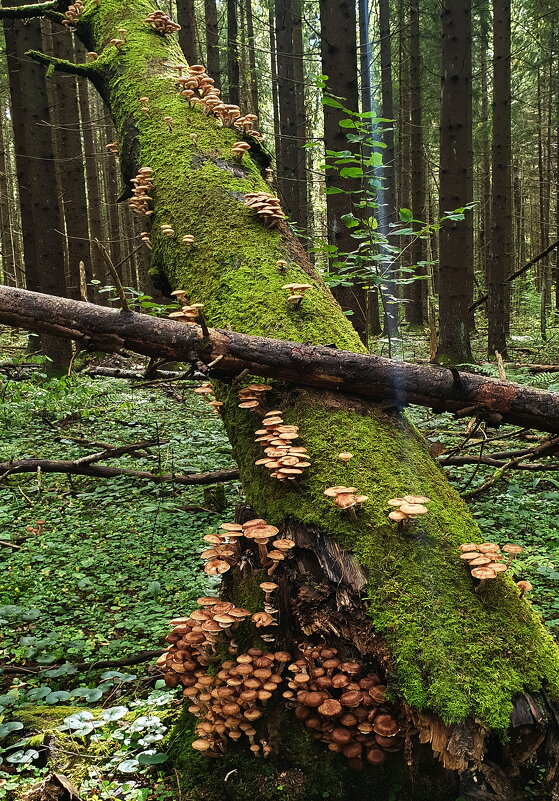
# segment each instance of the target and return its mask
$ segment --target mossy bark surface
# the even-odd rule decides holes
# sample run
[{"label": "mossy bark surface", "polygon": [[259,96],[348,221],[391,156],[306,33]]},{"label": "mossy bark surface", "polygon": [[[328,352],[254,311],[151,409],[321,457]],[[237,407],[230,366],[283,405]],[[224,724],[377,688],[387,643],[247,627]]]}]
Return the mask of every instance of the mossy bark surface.
[{"label": "mossy bark surface", "polygon": [[[390,691],[412,708],[437,716],[448,725],[476,721],[482,727],[505,734],[516,695],[544,687],[555,698],[559,692],[559,652],[528,602],[520,600],[510,577],[499,577],[483,595],[475,594],[473,581],[458,558],[459,543],[480,539],[499,540],[499,532],[478,530],[467,509],[430,457],[421,436],[401,417],[351,397],[275,385],[270,408],[283,409],[286,422],[300,426],[300,443],[308,448],[312,465],[295,485],[276,482],[264,467],[253,466],[262,453],[252,440],[260,418],[238,407],[237,389],[223,386],[224,420],[236,453],[246,497],[257,514],[276,526],[293,521],[321,531],[353,553],[368,575],[365,596],[372,630],[383,638],[389,653]],[[117,128],[125,178],[133,177],[138,166],[154,169],[154,214],[151,218],[154,269],[169,287],[186,289],[192,302],[202,302],[208,325],[250,333],[363,351],[361,341],[283,223],[279,229],[267,230],[242,201],[246,192],[269,191],[255,162],[245,155],[240,166],[232,159],[231,146],[240,136],[179,97],[171,65],[183,62],[176,40],[156,34],[142,20],[154,7],[144,0],[87,0],[78,33],[100,57],[90,65],[90,75],[109,104]],[[409,492],[430,497],[429,514],[402,531],[387,521],[387,499]],[[370,498],[352,521],[322,495],[326,487],[338,484],[355,487]],[[282,285],[292,282],[314,283],[299,307],[288,304]],[[121,26],[127,29],[126,44],[119,50],[107,44]],[[355,454],[346,468],[335,458],[343,450]],[[176,236],[169,240],[158,232],[165,222],[173,227]],[[149,115],[141,114],[139,97],[149,97]],[[195,236],[193,248],[180,242],[185,233]],[[277,259],[286,259],[287,268],[278,267]],[[164,117],[174,118],[170,131]]]}]

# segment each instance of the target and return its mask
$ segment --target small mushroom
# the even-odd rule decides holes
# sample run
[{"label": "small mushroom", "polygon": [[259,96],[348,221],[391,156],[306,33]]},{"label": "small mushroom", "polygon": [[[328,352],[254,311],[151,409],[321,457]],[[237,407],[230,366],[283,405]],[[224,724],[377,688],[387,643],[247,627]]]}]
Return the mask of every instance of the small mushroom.
[{"label": "small mushroom", "polygon": [[516,583],[516,585],[519,589],[520,593],[519,597],[522,598],[526,593],[530,592],[533,588],[530,582],[522,580]]}]

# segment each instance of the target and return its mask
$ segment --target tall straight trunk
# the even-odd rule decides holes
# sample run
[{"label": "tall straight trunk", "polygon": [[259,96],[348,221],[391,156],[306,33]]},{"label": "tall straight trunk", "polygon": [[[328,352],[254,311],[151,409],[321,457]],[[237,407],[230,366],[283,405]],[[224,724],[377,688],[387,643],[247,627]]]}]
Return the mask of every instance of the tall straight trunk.
[{"label": "tall straight trunk", "polygon": [[[320,0],[321,50],[322,73],[328,76],[328,92],[341,99],[345,108],[355,112],[359,111],[359,100],[357,74],[357,31],[356,7],[354,0],[343,0],[333,3],[328,0]],[[341,217],[355,212],[354,200],[364,188],[358,178],[338,178],[334,170],[328,170],[326,176],[326,189],[341,189],[343,191],[327,195],[327,223],[329,244],[336,248],[336,260],[343,262],[346,256],[356,249],[357,243]],[[333,293],[344,310],[352,312],[352,323],[365,342],[368,332],[368,293],[359,282],[350,287],[338,287]],[[325,104],[324,109],[324,138],[326,151],[340,152],[348,150],[356,152],[354,146],[348,142],[343,129],[339,124],[348,115],[342,110]]]},{"label": "tall straight trunk", "polygon": [[237,4],[236,0],[227,0],[227,64],[228,86],[228,95],[227,99],[228,103],[238,105],[240,104],[240,71],[239,64],[240,58],[238,36],[238,23]]},{"label": "tall straight trunk", "polygon": [[[411,182],[411,208],[415,219],[427,221],[426,194],[425,156],[423,150],[423,122],[420,35],[420,11],[419,0],[409,0],[410,24],[410,97],[411,101],[410,116]],[[408,285],[407,319],[411,325],[422,327],[426,319],[426,281],[420,278]],[[410,252],[412,267],[418,277],[425,275],[425,267],[419,264],[426,260],[425,240],[421,238],[414,238],[411,244]]]},{"label": "tall straight trunk", "polygon": [[275,28],[276,28],[275,17],[275,0],[268,0],[268,26],[270,41],[270,64],[271,86],[272,103],[274,138],[276,170],[277,171],[281,149],[281,132],[280,119],[279,98],[278,81],[277,50]]},{"label": "tall straight trunk", "polygon": [[249,103],[251,112],[259,116],[258,84],[255,39],[252,5],[252,0],[245,0],[248,54],[249,62]]},{"label": "tall straight trunk", "polygon": [[[442,55],[441,70],[442,92],[440,128],[440,215],[470,203],[473,197],[471,50],[471,0],[445,0],[442,11]],[[439,338],[437,358],[457,363],[471,362],[472,356],[469,335],[469,309],[473,295],[473,233],[471,212],[467,212],[464,221],[446,221],[440,229],[439,286]]]},{"label": "tall straight trunk", "polygon": [[216,88],[221,89],[221,73],[219,43],[219,35],[218,18],[216,0],[204,0],[204,8],[206,39],[206,56],[207,72],[214,80]]},{"label": "tall straight trunk", "polygon": [[491,162],[488,66],[487,54],[489,50],[490,12],[488,0],[484,0],[479,10],[480,20],[480,39],[479,54],[481,130],[480,142],[481,150],[481,198],[479,214],[480,223],[478,238],[479,265],[487,283],[488,260],[491,223]]},{"label": "tall straight trunk", "polygon": [[[358,6],[359,10],[359,58],[361,82],[360,86],[361,108],[362,113],[373,113],[372,77],[371,70],[373,58],[373,51],[370,34],[370,12],[368,0],[359,0]],[[369,318],[370,334],[379,335],[382,331],[379,316],[379,285],[372,285],[369,294]],[[378,126],[370,122],[370,136],[374,140],[378,134]],[[379,186],[377,190],[377,200],[380,206],[386,199]],[[368,177],[374,181],[376,168],[369,168],[366,172]],[[364,156],[370,156],[372,148],[363,147]],[[392,315],[396,312],[393,303],[387,310]],[[377,214],[377,221],[381,220],[382,214],[379,207]],[[388,166],[388,171],[392,171],[392,166]]]},{"label": "tall straight trunk", "polygon": [[18,286],[15,264],[13,243],[11,233],[13,226],[12,216],[10,212],[11,199],[8,179],[9,161],[4,125],[5,112],[4,99],[0,100],[0,112],[1,116],[0,123],[0,235],[1,249],[2,279],[5,284],[12,286]]},{"label": "tall straight trunk", "polygon": [[[98,249],[94,244],[95,239],[103,240],[103,229],[101,211],[101,195],[99,175],[98,158],[93,130],[93,125],[98,125],[97,121],[93,121],[91,111],[90,89],[86,80],[78,77],[78,98],[83,139],[85,175],[88,208],[90,239],[90,253],[93,279],[101,281],[104,273],[102,257]],[[88,288],[88,297],[97,299],[95,292]],[[79,60],[80,52],[77,50]]]},{"label": "tall straight trunk", "polygon": [[506,357],[506,337],[509,324],[509,286],[503,282],[510,271],[512,260],[511,152],[511,84],[510,51],[511,12],[509,0],[493,0],[493,97],[492,172],[492,204],[491,255],[488,286],[488,356],[493,359],[496,350]]},{"label": "tall straight trunk", "polygon": [[[88,213],[80,119],[76,80],[75,76],[57,74],[54,78],[54,104],[53,113],[56,126],[56,140],[59,159],[57,164],[67,239],[68,269],[68,296],[76,299],[80,299],[80,262],[85,270],[85,278],[89,284],[92,278]],[[68,60],[74,60],[74,50],[71,36],[57,27],[53,34],[53,48],[55,56]]]},{"label": "tall straight trunk", "polygon": [[[403,0],[398,0],[398,118],[397,122],[398,138],[398,207],[411,208],[412,201],[411,194],[411,102],[410,79],[410,45],[409,4]],[[398,268],[410,269],[412,264],[408,237],[401,237],[399,243],[401,251],[398,263]],[[408,294],[406,285],[399,287],[399,293],[405,300]],[[404,305],[405,318],[409,322],[409,311],[407,301]],[[391,13],[388,0],[383,0],[387,5],[387,13]]]},{"label": "tall straight trunk", "polygon": [[279,149],[277,155],[277,177],[279,194],[290,218],[294,221],[297,227],[305,233],[308,223],[307,210],[306,158],[305,140],[304,76],[302,59],[301,6],[300,0],[275,0],[275,32],[279,110]]},{"label": "tall straight trunk", "polygon": [[[43,70],[25,54],[29,50],[42,48],[41,26],[37,19],[24,25],[5,19],[4,28],[11,100],[11,107],[23,238],[26,284],[27,289],[65,297],[66,291],[63,238],[60,233],[63,229],[54,171],[55,155],[51,133],[51,115],[47,99],[47,87]],[[41,351],[51,360],[47,368],[53,372],[65,371],[71,356],[71,348],[68,343],[47,334],[40,337]],[[17,0],[7,0],[6,7],[18,5]]]},{"label": "tall straight trunk", "polygon": [[[382,177],[382,188],[379,194],[379,228],[382,235],[387,236],[390,222],[394,222],[397,218],[396,187],[396,173],[397,169],[393,125],[388,122],[382,136],[386,147],[383,151],[383,164],[385,168]],[[390,5],[389,0],[379,0],[378,8],[379,16],[381,98],[381,117],[390,120],[394,119],[392,60],[392,39]],[[391,280],[392,272],[389,268],[383,268],[387,274],[382,276],[386,279],[386,289],[381,289],[383,302],[384,320],[384,330],[390,336],[397,334],[399,323],[399,306],[396,301],[397,287]],[[368,5],[368,0],[361,5]]]},{"label": "tall straight trunk", "polygon": [[193,64],[197,64],[196,26],[195,5],[194,0],[176,0],[177,16],[177,21],[181,26],[178,36],[181,49],[188,63]]},{"label": "tall straight trunk", "polygon": [[[309,457],[298,485],[272,477],[263,466],[254,464],[262,452],[253,435],[263,419],[239,406],[238,387],[214,377],[215,392],[222,398],[223,420],[234,448],[250,516],[260,516],[294,541],[294,555],[274,572],[278,603],[271,603],[279,625],[268,629],[274,659],[279,647],[314,661],[314,642],[335,647],[342,657],[381,674],[401,715],[388,731],[406,733],[406,751],[389,755],[388,775],[397,777],[399,801],[491,798],[493,787],[511,787],[509,797],[520,797],[527,770],[513,755],[529,753],[532,784],[549,776],[558,762],[554,701],[559,695],[559,650],[532,609],[506,574],[475,591],[476,584],[458,557],[460,543],[483,536],[416,431],[400,413],[344,394],[273,383],[270,403],[297,427]],[[301,342],[334,343],[342,348],[366,352],[285,224],[267,228],[245,205],[246,194],[268,189],[256,166],[247,160],[240,176],[222,168],[237,134],[192,110],[173,89],[174,79],[167,67],[179,58],[175,43],[134,22],[152,8],[150,0],[115,0],[90,7],[80,24],[80,33],[99,49],[113,31],[115,11],[132,33],[128,47],[88,70],[113,112],[123,158],[132,175],[140,165],[152,166],[155,186],[152,231],[155,264],[172,287],[186,288],[203,307],[208,325]],[[393,799],[394,784],[383,770],[372,767],[353,778],[342,756],[329,756],[293,718],[292,703],[280,696],[272,711],[260,698],[256,739],[273,737],[272,754],[258,763],[243,740],[221,758],[209,759],[190,751],[192,720],[185,714],[178,723],[174,744],[183,795],[210,801],[241,796],[265,801],[289,781],[290,801]],[[256,548],[249,554],[243,541],[243,571],[234,563],[223,581],[223,592],[251,612],[265,603],[260,587],[263,575]],[[388,521],[386,500],[404,493],[424,493],[431,499],[429,513],[403,527]],[[351,483],[366,496],[348,515],[322,493],[329,484]],[[299,306],[287,305],[282,287],[286,281],[311,283],[311,288]],[[195,230],[197,245],[186,253],[179,235],[170,241],[159,229],[171,217],[176,233]],[[142,115],[135,99],[150,95],[160,137],[154,137],[154,122]],[[246,619],[241,650],[263,632]],[[370,704],[370,676],[351,703]],[[207,682],[221,681],[221,646]],[[184,120],[170,138],[162,117]],[[190,136],[194,123],[204,135],[203,151]],[[328,739],[332,726],[319,718],[321,739]],[[323,711],[341,714],[341,703],[332,700]],[[351,733],[361,754],[363,739],[356,726]],[[336,457],[346,449],[354,456],[345,466]],[[357,668],[342,666],[341,683]],[[283,273],[276,262],[281,258],[289,263]],[[296,649],[311,639],[310,651]],[[115,311],[115,330],[123,315]],[[300,370],[314,369],[302,359]],[[434,750],[447,767],[435,762]]]},{"label": "tall straight trunk", "polygon": [[[109,245],[108,250],[114,264],[119,263],[124,256],[124,252],[119,221],[119,217],[117,200],[120,194],[119,185],[119,165],[117,157],[105,151],[101,155],[103,166],[104,196],[104,204],[107,220]],[[105,128],[105,143],[115,141],[116,133],[111,121],[107,121]],[[109,283],[113,283],[109,276]]]}]

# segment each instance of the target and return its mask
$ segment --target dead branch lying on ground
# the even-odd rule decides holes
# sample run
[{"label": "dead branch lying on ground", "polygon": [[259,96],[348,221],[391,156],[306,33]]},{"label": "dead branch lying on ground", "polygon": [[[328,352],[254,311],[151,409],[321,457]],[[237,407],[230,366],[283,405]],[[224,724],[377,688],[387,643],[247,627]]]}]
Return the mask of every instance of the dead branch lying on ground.
[{"label": "dead branch lying on ground", "polygon": [[[153,660],[165,652],[163,649],[155,650],[142,651],[133,656],[115,660],[101,660],[88,663],[84,662],[72,663],[74,667],[81,671],[102,669],[106,668],[130,666]],[[44,667],[30,668],[10,665],[0,666],[0,674],[31,675],[35,675],[47,671],[62,667],[62,664],[55,664]]]},{"label": "dead branch lying on ground", "polygon": [[218,365],[208,374],[225,381],[242,372],[366,397],[385,402],[388,411],[412,404],[427,406],[438,412],[449,411],[461,416],[479,416],[496,426],[504,422],[559,434],[559,394],[447,368],[404,363],[370,355],[339,350],[332,346],[318,346],[252,336],[216,329],[205,332],[201,327],[131,312],[123,312],[90,304],[9,287],[0,287],[0,323],[76,340],[81,346],[115,352],[125,349],[160,359]]},{"label": "dead branch lying on ground", "polygon": [[234,469],[200,473],[193,473],[184,475],[172,473],[154,473],[145,471],[103,466],[98,464],[81,463],[77,460],[24,459],[0,463],[0,481],[12,475],[24,473],[33,473],[39,470],[43,473],[57,473],[105,478],[111,478],[125,476],[150,480],[158,483],[165,482],[172,482],[183,485],[204,485],[231,481],[239,478],[239,471]]}]

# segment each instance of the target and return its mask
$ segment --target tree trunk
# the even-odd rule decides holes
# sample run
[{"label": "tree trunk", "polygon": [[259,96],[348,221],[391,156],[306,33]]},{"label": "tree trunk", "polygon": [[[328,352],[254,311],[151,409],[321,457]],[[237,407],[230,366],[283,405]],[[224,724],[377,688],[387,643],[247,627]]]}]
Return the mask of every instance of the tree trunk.
[{"label": "tree trunk", "polygon": [[493,107],[491,249],[491,254],[488,287],[488,356],[493,359],[496,350],[506,359],[506,337],[509,324],[509,288],[504,282],[512,261],[511,159],[511,90],[510,67],[510,0],[493,0],[493,44],[494,50],[493,73]]},{"label": "tree trunk", "polygon": [[[472,168],[473,164],[472,139],[471,42],[471,0],[459,0],[452,2],[446,1],[442,10],[442,96],[440,126],[440,216],[464,206],[473,200]],[[443,223],[440,231],[439,290],[439,340],[437,358],[455,363],[472,362],[472,356],[469,335],[469,310],[473,294],[473,234],[471,212],[467,212],[464,220],[457,221],[449,220]]]},{"label": "tree trunk", "polygon": [[[423,123],[420,34],[420,9],[419,0],[410,0],[409,8],[410,18],[410,89],[411,107],[410,111],[411,181],[411,208],[415,219],[427,222],[426,196],[425,155],[423,151]],[[426,260],[425,239],[417,237],[412,239],[410,250],[412,267],[419,278],[408,287],[410,301],[407,305],[408,319],[413,326],[422,327],[426,319],[427,282],[420,277],[425,275],[425,266],[420,264]]]},{"label": "tree trunk", "polygon": [[305,234],[308,222],[307,217],[306,176],[305,163],[306,151],[304,147],[305,141],[304,77],[302,57],[301,8],[300,0],[275,0],[275,37],[276,43],[279,110],[279,148],[277,156],[277,176],[279,193],[288,215]]},{"label": "tree trunk", "polygon": [[252,0],[246,0],[245,7],[246,11],[247,39],[249,62],[249,87],[250,111],[258,116],[260,116],[258,96],[258,85],[256,56],[255,39],[253,18],[252,5]]},{"label": "tree trunk", "polygon": [[[322,73],[328,76],[327,86],[328,92],[341,100],[345,108],[355,113],[359,110],[357,71],[357,30],[356,7],[354,0],[343,0],[333,3],[328,0],[320,0],[321,50]],[[357,241],[351,237],[351,229],[343,222],[344,215],[355,213],[354,202],[363,188],[360,178],[339,178],[336,174],[337,170],[329,169],[326,175],[326,189],[342,189],[342,191],[326,195],[328,243],[336,248],[335,261],[343,263],[357,246]],[[356,282],[350,287],[338,286],[334,291],[334,295],[344,310],[352,312],[351,320],[363,341],[367,342],[368,330],[368,294],[361,283]],[[324,109],[324,139],[326,151],[356,151],[355,147],[349,143],[339,122],[348,116],[346,111],[325,104]]]},{"label": "tree trunk", "polygon": [[[57,164],[67,239],[68,269],[68,297],[80,299],[80,263],[82,263],[86,281],[90,282],[93,276],[91,262],[88,214],[84,168],[84,155],[80,130],[80,120],[76,80],[75,76],[58,74],[54,78],[54,103],[53,114],[56,125],[56,137],[59,160]],[[53,49],[56,56],[69,60],[75,60],[72,37],[57,26],[53,33]]]},{"label": "tree trunk", "polygon": [[237,5],[236,0],[227,0],[227,65],[228,87],[228,103],[236,105],[240,105],[240,80],[239,57],[238,28],[238,22]]},{"label": "tree trunk", "polygon": [[221,88],[221,73],[219,47],[219,33],[216,0],[204,0],[204,4],[206,35],[206,61],[208,74],[214,79],[216,88]]},{"label": "tree trunk", "polygon": [[190,64],[197,64],[196,39],[196,21],[194,0],[177,0],[177,21],[181,26],[179,33],[179,44],[186,60]]},{"label": "tree trunk", "polygon": [[[487,737],[485,732],[507,732],[513,720],[515,753],[526,753],[537,716],[548,736],[539,756],[545,781],[545,767],[556,762],[555,722],[548,714],[541,691],[529,707],[523,692],[536,693],[544,681],[551,698],[559,697],[559,660],[556,646],[533,611],[508,578],[499,577],[481,596],[457,556],[459,543],[480,536],[468,512],[429,455],[424,441],[404,420],[373,404],[340,394],[275,384],[269,403],[300,429],[301,441],[308,450],[310,467],[295,487],[275,480],[254,463],[262,451],[254,442],[254,430],[263,423],[256,414],[238,407],[238,386],[216,386],[247,499],[255,513],[294,537],[297,546],[291,566],[277,569],[281,614],[276,646],[293,650],[302,639],[337,645],[342,656],[379,668],[397,699],[403,726],[409,721],[433,747],[448,769],[443,772],[411,733],[405,757],[412,762],[413,782],[399,754],[390,755],[389,776],[398,782],[399,800],[473,798],[497,785],[506,789],[501,799],[511,799],[527,774],[510,778],[503,772],[512,746]],[[99,51],[112,34],[115,14],[131,32],[126,48],[111,51],[88,69],[112,111],[128,179],[140,165],[154,169],[153,256],[162,280],[187,291],[192,301],[203,302],[207,324],[230,326],[238,331],[363,351],[359,339],[314,272],[285,224],[267,228],[244,203],[243,194],[267,189],[256,166],[246,157],[239,168],[229,157],[236,134],[185,103],[173,89],[175,81],[167,66],[180,60],[176,44],[135,21],[153,8],[146,0],[89,3],[78,28],[81,36]],[[204,799],[272,798],[279,784],[288,787],[292,799],[388,798],[393,789],[383,769],[370,768],[355,780],[348,776],[343,758],[314,750],[302,727],[281,710],[283,702],[257,726],[284,756],[263,761],[233,749],[224,758],[209,760],[191,751],[183,723],[176,733],[185,790]],[[405,532],[387,520],[387,499],[405,492],[422,492],[432,499],[429,513]],[[252,575],[248,567],[242,574],[236,569],[227,584],[237,603],[253,608],[261,605],[261,570]],[[354,516],[342,513],[322,493],[327,486],[349,482],[370,498]],[[302,306],[288,305],[282,286],[287,282],[312,283],[313,302]],[[143,94],[151,98],[152,118],[142,116],[136,99]],[[170,238],[160,233],[160,224],[172,224],[177,236]],[[195,245],[188,249],[180,240],[186,232],[195,235]],[[179,120],[170,137],[163,116]],[[336,457],[343,450],[354,456],[345,467]],[[491,743],[490,762],[484,762],[485,743]],[[199,132],[195,142],[190,135],[194,125]],[[159,136],[152,136],[156,119]]]},{"label": "tree trunk", "polygon": [[[42,68],[25,55],[27,50],[41,48],[42,40],[39,20],[33,20],[25,25],[5,19],[4,28],[8,65],[19,196],[22,221],[26,283],[27,289],[65,296],[64,254],[61,218],[53,164],[55,156],[51,134],[51,117],[47,99],[47,88]],[[65,371],[71,355],[70,344],[46,335],[40,341],[42,353],[50,359],[48,369],[55,373]],[[18,5],[10,0],[8,6]]]}]

